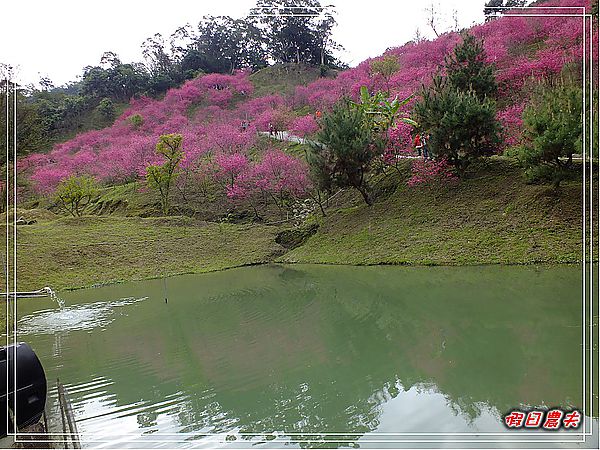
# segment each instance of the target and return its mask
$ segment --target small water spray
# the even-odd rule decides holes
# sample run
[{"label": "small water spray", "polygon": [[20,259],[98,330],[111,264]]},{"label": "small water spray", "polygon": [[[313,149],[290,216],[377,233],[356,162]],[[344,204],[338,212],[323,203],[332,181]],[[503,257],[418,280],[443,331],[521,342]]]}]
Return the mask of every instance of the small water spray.
[{"label": "small water spray", "polygon": [[46,292],[49,297],[58,304],[59,308],[59,309],[63,309],[64,305],[65,305],[65,301],[57,295],[57,294],[52,288],[48,287],[44,287],[44,288],[40,290]]}]

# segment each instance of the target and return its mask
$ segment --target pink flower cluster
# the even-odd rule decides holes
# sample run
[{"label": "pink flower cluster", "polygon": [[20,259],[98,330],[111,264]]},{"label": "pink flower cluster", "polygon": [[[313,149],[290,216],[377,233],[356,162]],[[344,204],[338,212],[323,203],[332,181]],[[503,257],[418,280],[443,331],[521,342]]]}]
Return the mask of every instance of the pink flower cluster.
[{"label": "pink flower cluster", "polygon": [[[102,182],[111,183],[130,181],[144,175],[147,165],[158,163],[155,151],[156,143],[161,134],[178,133],[183,134],[183,145],[185,156],[181,167],[193,166],[198,158],[210,151],[241,151],[249,149],[256,142],[256,125],[265,113],[284,101],[278,98],[276,102],[247,100],[245,108],[239,110],[227,108],[232,100],[244,102],[254,90],[246,72],[240,72],[234,75],[213,74],[188,81],[181,88],[169,90],[162,101],[145,98],[133,100],[129,108],[108,128],[83,133],[64,143],[56,145],[47,155],[33,154],[19,161],[19,170],[27,173],[39,192],[51,193],[61,180],[71,175],[90,174]],[[204,105],[195,113],[190,108],[195,105]],[[132,122],[133,115],[141,117],[141,123]]]},{"label": "pink flower cluster", "polygon": [[497,113],[497,118],[502,127],[502,137],[503,144],[502,149],[514,146],[518,144],[520,139],[523,121],[522,119],[522,115],[526,105],[525,103],[518,103],[502,110]]},{"label": "pink flower cluster", "polygon": [[247,156],[241,153],[234,153],[230,154],[222,153],[215,158],[216,170],[215,177],[218,179],[223,180],[227,183],[229,187],[233,188],[237,179],[248,171],[250,163]]},{"label": "pink flower cluster", "polygon": [[412,146],[412,134],[413,126],[400,122],[388,131],[388,140],[389,144],[384,151],[383,158],[383,162],[387,165],[396,165],[399,161],[400,157],[413,155],[414,153]]},{"label": "pink flower cluster", "polygon": [[413,162],[411,169],[411,177],[408,181],[407,184],[412,187],[421,184],[456,182],[458,178],[446,159],[429,160],[425,159],[418,159]]},{"label": "pink flower cluster", "polygon": [[[476,36],[483,39],[488,62],[495,63],[501,96],[517,98],[512,103],[522,95],[521,89],[529,78],[556,75],[568,62],[581,61],[582,41],[582,18],[561,16],[541,17],[520,17],[516,11],[508,16],[471,28],[471,32]],[[447,33],[434,40],[408,44],[387,50],[386,55],[394,55],[400,63],[400,70],[390,78],[391,97],[397,95],[402,98],[418,91],[422,85],[427,85],[446,57],[460,40],[458,33]],[[370,59],[351,69],[343,72],[335,79],[323,78],[309,85],[297,87],[292,101],[295,107],[309,106],[315,109],[326,109],[344,95],[356,100],[361,86],[366,86],[372,92],[382,88],[381,82],[370,74]],[[581,0],[556,0],[543,3],[549,7],[582,7]],[[572,11],[565,9],[547,9],[549,14]],[[596,43],[598,31],[595,29],[592,41]],[[585,4],[589,7],[590,1],[586,0]]]},{"label": "pink flower cluster", "polygon": [[310,115],[298,117],[291,123],[290,131],[296,135],[304,137],[304,136],[311,135],[317,132],[320,127],[315,119],[314,115],[310,114]]},{"label": "pink flower cluster", "polygon": [[224,182],[227,197],[231,199],[244,199],[260,193],[267,194],[280,198],[288,196],[298,197],[304,195],[310,187],[307,167],[302,161],[278,150],[270,150],[265,153],[260,161],[253,163],[244,155],[237,153],[229,155],[218,155],[215,161],[216,167],[215,178]]}]

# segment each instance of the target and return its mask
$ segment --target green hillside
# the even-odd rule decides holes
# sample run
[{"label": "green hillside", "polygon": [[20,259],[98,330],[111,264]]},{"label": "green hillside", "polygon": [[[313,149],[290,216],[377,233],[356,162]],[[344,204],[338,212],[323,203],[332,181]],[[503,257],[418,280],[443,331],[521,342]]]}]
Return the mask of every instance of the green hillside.
[{"label": "green hillside", "polygon": [[[56,288],[74,288],[101,283],[188,273],[196,273],[272,261],[293,263],[449,265],[480,264],[578,263],[581,258],[581,181],[566,182],[557,192],[546,185],[527,185],[518,166],[508,158],[496,157],[480,162],[459,185],[411,187],[389,178],[377,187],[377,199],[373,207],[366,207],[354,192],[344,191],[332,201],[326,217],[314,215],[300,230],[309,229],[311,223],[319,222],[319,230],[302,245],[290,250],[277,243],[279,233],[295,229],[284,223],[270,225],[251,223],[251,216],[233,218],[237,223],[228,223],[227,216],[208,222],[186,217],[155,218],[122,217],[126,215],[146,215],[154,211],[153,196],[131,186],[109,189],[90,210],[100,215],[77,218],[62,218],[37,210],[19,211],[24,218],[37,219],[35,224],[18,226],[19,284],[24,289],[37,288],[49,284]],[[215,212],[214,205],[199,206],[196,217]]]},{"label": "green hillside", "polygon": [[495,157],[484,161],[471,171],[468,178],[456,185],[409,187],[402,183],[390,196],[376,202],[372,207],[366,207],[357,197],[353,206],[334,210],[323,220],[318,232],[302,246],[291,251],[282,257],[280,261],[291,262],[346,264],[408,264],[429,265],[563,263],[575,263],[581,260],[581,199],[582,183],[568,182],[557,192],[545,185],[529,185],[524,182],[519,167],[508,158]]}]

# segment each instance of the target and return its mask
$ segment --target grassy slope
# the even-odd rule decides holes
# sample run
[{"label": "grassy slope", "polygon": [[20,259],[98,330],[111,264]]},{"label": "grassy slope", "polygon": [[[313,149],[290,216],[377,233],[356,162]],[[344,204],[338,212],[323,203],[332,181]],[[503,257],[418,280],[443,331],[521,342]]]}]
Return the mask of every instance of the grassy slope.
[{"label": "grassy slope", "polygon": [[205,272],[238,266],[266,262],[281,254],[282,248],[273,241],[277,228],[257,225],[239,225],[198,222],[182,217],[159,218],[97,217],[88,216],[80,218],[62,218],[18,227],[18,277],[20,290],[35,289],[48,285],[56,289],[73,288],[108,282],[157,277],[164,275]]},{"label": "grassy slope", "polygon": [[[289,63],[290,64],[280,64],[268,67],[258,71],[249,76],[255,88],[254,96],[259,97],[271,94],[292,94],[296,86],[301,85],[307,85],[314,81],[320,77],[320,68],[305,65]],[[336,72],[332,71],[328,76],[334,76]]]},{"label": "grassy slope", "polygon": [[[557,194],[545,186],[524,185],[520,169],[507,158],[492,158],[479,165],[465,181],[453,186],[409,188],[406,184],[408,167],[399,179],[383,181],[378,190],[389,194],[380,195],[372,209],[364,206],[358,196],[348,191],[338,196],[318,232],[302,246],[283,255],[284,249],[273,241],[281,227],[244,224],[253,218],[248,208],[238,204],[236,216],[231,216],[231,205],[213,194],[208,196],[191,193],[186,199],[174,192],[173,208],[176,213],[195,217],[140,218],[159,215],[157,195],[152,192],[140,192],[138,183],[105,188],[85,213],[94,215],[80,219],[56,218],[51,214],[23,213],[39,221],[33,225],[19,226],[19,284],[21,289],[32,289],[47,285],[57,288],[73,288],[101,283],[214,270],[269,261],[345,264],[469,264],[501,263],[578,262],[581,254],[581,183],[566,183]],[[305,84],[319,76],[319,69],[289,65],[269,68],[252,75],[258,96],[273,92],[290,93],[297,84]],[[303,157],[302,146],[276,143],[290,153]],[[280,219],[278,210],[260,212],[267,222]],[[40,208],[51,206],[48,201],[32,201],[23,207]],[[238,223],[213,223],[224,219]]]},{"label": "grassy slope", "polygon": [[124,217],[119,215],[53,219],[51,214],[38,214],[38,224],[18,226],[19,288],[31,289],[49,285],[55,288],[72,288],[107,282],[137,279],[184,273],[196,273],[270,261],[345,264],[462,264],[560,262],[578,262],[581,257],[581,182],[568,182],[556,194],[548,186],[524,185],[519,168],[507,158],[493,158],[483,162],[465,181],[451,186],[409,188],[403,180],[389,180],[379,186],[380,196],[372,208],[364,206],[355,194],[348,192],[339,197],[316,234],[302,246],[287,253],[273,240],[281,228],[275,226],[200,222],[186,217],[156,218]]},{"label": "grassy slope", "polygon": [[284,255],[280,261],[291,262],[350,264],[441,264],[448,265],[497,263],[576,262],[581,260],[581,183],[575,182],[565,183],[558,194],[546,186],[525,185],[517,166],[508,159],[494,158],[483,163],[470,178],[454,186],[410,188],[404,183],[393,193],[370,208],[355,202],[357,206],[332,212],[324,221],[317,234],[310,238],[306,244]]}]

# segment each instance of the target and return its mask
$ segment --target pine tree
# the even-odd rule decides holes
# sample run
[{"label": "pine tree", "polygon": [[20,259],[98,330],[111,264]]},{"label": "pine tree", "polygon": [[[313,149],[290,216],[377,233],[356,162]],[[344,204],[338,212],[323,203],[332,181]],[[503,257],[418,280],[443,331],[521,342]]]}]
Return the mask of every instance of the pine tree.
[{"label": "pine tree", "polygon": [[343,187],[351,187],[359,191],[367,205],[372,205],[372,201],[367,180],[367,175],[370,169],[371,163],[380,150],[378,146],[374,144],[374,136],[364,110],[353,106],[348,100],[344,99],[334,107],[332,111],[323,116],[320,130],[317,136],[318,143],[313,144],[308,159],[315,184],[321,189],[330,190],[332,186]]},{"label": "pine tree", "polygon": [[533,102],[523,113],[524,133],[525,143],[516,150],[516,155],[524,168],[527,180],[531,182],[540,181],[551,181],[555,188],[559,187],[561,181],[569,177],[573,168],[573,155],[582,147],[582,125],[581,116],[582,112],[581,87],[575,84],[565,84],[550,88],[541,85]]},{"label": "pine tree", "polygon": [[497,87],[494,76],[493,67],[486,63],[482,42],[466,32],[462,41],[445,60],[446,76],[435,75],[431,86],[423,91],[421,100],[415,104],[414,111],[415,117],[422,130],[430,134],[429,149],[435,158],[445,158],[456,168],[459,175],[463,176],[467,166],[475,159],[482,156],[493,154],[498,146],[500,126],[496,118],[496,106],[493,96],[496,92]]},{"label": "pine tree", "polygon": [[496,119],[496,111],[495,102],[489,98],[480,99],[472,89],[466,92],[458,90],[446,79],[438,75],[434,79],[432,87],[423,92],[422,100],[415,105],[414,111],[415,117],[421,128],[430,134],[429,143],[430,152],[437,159],[447,159],[457,170],[461,177],[468,165],[474,160],[482,156],[493,154],[499,142],[499,125]]},{"label": "pine tree", "polygon": [[480,99],[496,96],[497,86],[495,79],[493,66],[489,64],[485,61],[485,53],[482,41],[477,39],[472,35],[465,32],[462,36],[463,42],[457,45],[451,54],[446,57],[445,62],[445,68],[450,85],[463,92],[467,92],[472,89]]}]

